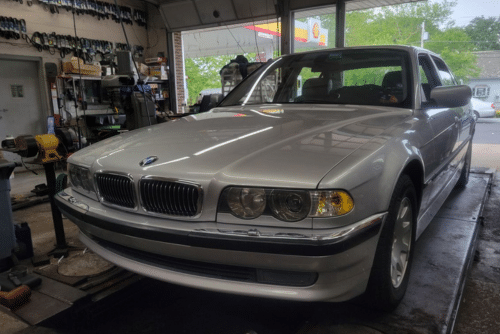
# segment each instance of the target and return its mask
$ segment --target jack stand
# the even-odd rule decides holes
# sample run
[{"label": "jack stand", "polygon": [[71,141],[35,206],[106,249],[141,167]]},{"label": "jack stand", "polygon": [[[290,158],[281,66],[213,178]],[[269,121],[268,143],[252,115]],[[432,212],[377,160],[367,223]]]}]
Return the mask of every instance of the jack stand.
[{"label": "jack stand", "polygon": [[67,245],[65,235],[62,217],[61,213],[57,207],[54,199],[56,188],[56,179],[54,166],[54,162],[50,162],[43,165],[44,166],[49,193],[48,195],[51,207],[53,220],[56,239],[56,247],[47,254],[48,256],[52,256],[56,258],[59,258],[63,256],[67,256],[70,250],[79,250],[82,248],[79,248]]},{"label": "jack stand", "polygon": [[68,255],[69,251],[67,247],[65,248],[58,248],[57,244],[56,247],[52,250],[47,253],[47,254],[49,257],[51,256],[55,258],[65,257]]},{"label": "jack stand", "polygon": [[57,257],[66,256],[68,253],[68,245],[66,244],[65,235],[61,213],[56,206],[54,198],[55,194],[56,176],[55,177],[54,163],[50,162],[43,165],[44,166],[49,194],[48,194],[51,207],[55,233],[56,239],[56,248],[47,254]]}]

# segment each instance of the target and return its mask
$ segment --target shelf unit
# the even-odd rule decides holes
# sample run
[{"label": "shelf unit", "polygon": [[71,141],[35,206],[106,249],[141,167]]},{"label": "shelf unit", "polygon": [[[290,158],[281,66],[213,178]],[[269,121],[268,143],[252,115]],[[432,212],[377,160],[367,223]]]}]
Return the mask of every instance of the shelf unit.
[{"label": "shelf unit", "polygon": [[158,112],[166,112],[170,110],[169,84],[168,80],[157,80],[151,81],[146,83],[151,86],[153,96],[156,102]]}]

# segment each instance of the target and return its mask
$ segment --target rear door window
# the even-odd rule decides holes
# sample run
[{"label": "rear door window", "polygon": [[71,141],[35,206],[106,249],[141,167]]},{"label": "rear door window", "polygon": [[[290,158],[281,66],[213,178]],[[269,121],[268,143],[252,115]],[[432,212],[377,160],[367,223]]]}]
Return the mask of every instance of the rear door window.
[{"label": "rear door window", "polygon": [[433,88],[440,85],[440,81],[436,72],[433,64],[431,60],[427,54],[422,54],[418,56],[419,62],[419,70],[420,82],[422,90],[422,101],[426,102],[430,101],[430,93]]},{"label": "rear door window", "polygon": [[451,72],[442,60],[436,57],[432,57],[434,62],[436,65],[441,81],[441,85],[444,86],[451,86],[456,85],[456,81],[453,76]]}]

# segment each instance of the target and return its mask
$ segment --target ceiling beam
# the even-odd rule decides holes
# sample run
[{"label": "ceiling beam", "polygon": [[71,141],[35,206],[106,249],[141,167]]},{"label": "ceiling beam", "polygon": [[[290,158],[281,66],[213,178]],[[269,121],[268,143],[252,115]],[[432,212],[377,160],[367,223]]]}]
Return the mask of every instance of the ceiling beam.
[{"label": "ceiling beam", "polygon": [[337,48],[341,48],[345,46],[345,29],[346,9],[345,0],[337,0],[336,5],[336,18],[335,25],[336,23],[335,40],[335,45]]}]

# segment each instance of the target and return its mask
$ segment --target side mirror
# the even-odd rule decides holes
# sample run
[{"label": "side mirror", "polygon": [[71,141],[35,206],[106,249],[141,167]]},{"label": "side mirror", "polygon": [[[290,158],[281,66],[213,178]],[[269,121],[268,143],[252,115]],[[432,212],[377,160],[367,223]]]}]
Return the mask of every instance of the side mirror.
[{"label": "side mirror", "polygon": [[222,101],[223,97],[223,95],[221,94],[211,94],[210,97],[209,109],[211,109],[215,107]]},{"label": "side mirror", "polygon": [[211,94],[210,98],[210,102],[215,106],[222,101],[223,95],[221,94]]},{"label": "side mirror", "polygon": [[432,89],[430,95],[431,101],[433,101],[436,107],[451,108],[460,107],[464,106],[469,103],[472,96],[472,92],[470,87],[466,85],[461,85],[457,86],[442,86],[436,87]]}]

